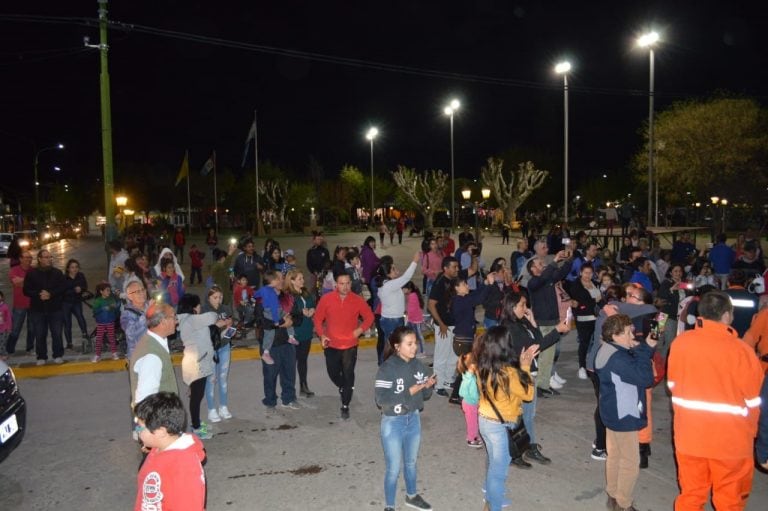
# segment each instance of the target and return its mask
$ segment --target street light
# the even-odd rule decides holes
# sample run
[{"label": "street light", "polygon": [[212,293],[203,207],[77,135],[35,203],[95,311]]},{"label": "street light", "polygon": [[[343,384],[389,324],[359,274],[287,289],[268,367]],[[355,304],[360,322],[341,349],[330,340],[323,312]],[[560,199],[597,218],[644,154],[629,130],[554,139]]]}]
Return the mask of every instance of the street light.
[{"label": "street light", "polygon": [[371,182],[371,209],[370,218],[371,226],[373,226],[374,218],[374,184],[373,180],[374,166],[373,154],[374,148],[374,140],[378,134],[378,129],[375,127],[370,127],[366,134],[366,138],[370,143],[370,160]]},{"label": "street light", "polygon": [[568,224],[569,216],[568,185],[568,81],[567,79],[568,73],[571,69],[571,64],[566,61],[558,63],[555,67],[555,73],[563,75],[564,85],[564,223]]},{"label": "street light", "polygon": [[53,146],[47,147],[40,150],[36,152],[33,160],[35,192],[35,223],[37,228],[39,221],[40,215],[39,202],[39,187],[40,183],[38,178],[39,156],[44,152],[52,150],[63,150],[65,146],[60,143]]},{"label": "street light", "polygon": [[115,201],[117,206],[120,208],[121,222],[121,227],[124,221],[124,209],[128,202],[128,198],[124,195],[120,195],[115,197]]},{"label": "street light", "polygon": [[456,226],[455,211],[455,179],[454,156],[454,114],[460,107],[460,102],[456,99],[452,99],[448,105],[444,108],[444,112],[450,119],[450,156],[451,178],[451,225],[454,230]]},{"label": "street light", "polygon": [[[479,243],[480,242],[479,235],[479,220],[478,209],[480,206],[484,206],[486,201],[490,198],[491,190],[484,186],[481,190],[482,202],[472,201],[475,224],[475,241]],[[469,202],[471,198],[471,190],[468,188],[464,188],[461,193],[464,200]]]},{"label": "street light", "polygon": [[[649,54],[650,71],[649,76],[649,117],[648,140],[649,153],[648,158],[648,200],[647,205],[648,209],[647,216],[647,224],[650,225],[652,213],[652,198],[653,188],[652,184],[653,176],[653,133],[654,111],[654,54],[653,45],[658,42],[659,38],[658,33],[652,31],[639,37],[637,41],[637,45],[642,48],[649,48]],[[659,222],[657,217],[656,224]]]}]

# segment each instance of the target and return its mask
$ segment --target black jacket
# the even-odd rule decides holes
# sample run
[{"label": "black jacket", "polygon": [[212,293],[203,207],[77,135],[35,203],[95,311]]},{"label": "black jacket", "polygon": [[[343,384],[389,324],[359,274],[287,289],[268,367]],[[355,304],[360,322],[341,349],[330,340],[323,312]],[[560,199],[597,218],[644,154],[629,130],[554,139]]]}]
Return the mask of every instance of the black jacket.
[{"label": "black jacket", "polygon": [[323,246],[312,246],[307,252],[307,256],[306,258],[308,270],[312,273],[321,273],[325,268],[326,263],[330,262],[330,255],[328,250]]},{"label": "black jacket", "polygon": [[559,320],[558,296],[554,286],[558,282],[564,280],[570,271],[572,264],[572,260],[567,260],[559,269],[554,262],[549,264],[543,271],[540,276],[532,276],[528,282],[528,290],[532,309],[536,320],[540,325],[547,326],[555,325]]},{"label": "black jacket", "polygon": [[[26,296],[30,297],[30,311],[46,313],[52,312],[61,311],[66,284],[64,275],[59,269],[51,267],[50,269],[43,270],[39,268],[32,268],[27,274],[24,281],[23,292]],[[51,296],[49,300],[41,300],[39,295],[42,290],[48,291]]]},{"label": "black jacket", "polygon": [[[556,330],[550,331],[546,336],[542,336],[541,332],[538,328],[534,328],[526,318],[517,321],[509,320],[504,320],[501,324],[510,332],[515,350],[518,353],[534,344],[539,344],[539,351],[541,352],[555,345],[560,340],[560,333]],[[533,372],[537,371],[537,356],[532,363],[531,370]]]},{"label": "black jacket", "polygon": [[[80,300],[80,296],[87,288],[87,282],[83,272],[78,272],[74,278],[70,278],[68,274],[65,275],[65,289],[63,299],[64,302],[69,303],[74,303]],[[75,287],[81,287],[80,294],[75,291]]]}]

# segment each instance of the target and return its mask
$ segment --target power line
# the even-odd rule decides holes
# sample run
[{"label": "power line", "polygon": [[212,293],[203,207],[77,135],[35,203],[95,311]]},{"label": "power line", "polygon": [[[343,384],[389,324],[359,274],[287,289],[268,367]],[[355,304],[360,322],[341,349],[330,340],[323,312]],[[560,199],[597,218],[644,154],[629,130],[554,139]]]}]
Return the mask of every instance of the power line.
[{"label": "power line", "polygon": [[[460,73],[434,69],[394,64],[277,47],[244,42],[117,21],[109,21],[110,28],[128,33],[132,32],[155,36],[253,52],[358,68],[432,78],[436,78],[500,86],[505,87],[559,91],[563,88],[559,83],[539,82],[527,80],[472,74]],[[93,27],[98,25],[98,19],[83,17],[58,17],[31,15],[0,14],[0,21],[70,25]],[[597,87],[570,84],[569,89],[574,92],[593,94],[627,96],[648,96],[648,90]],[[670,98],[700,96],[696,94],[680,92],[662,92],[656,91],[654,96]]]}]

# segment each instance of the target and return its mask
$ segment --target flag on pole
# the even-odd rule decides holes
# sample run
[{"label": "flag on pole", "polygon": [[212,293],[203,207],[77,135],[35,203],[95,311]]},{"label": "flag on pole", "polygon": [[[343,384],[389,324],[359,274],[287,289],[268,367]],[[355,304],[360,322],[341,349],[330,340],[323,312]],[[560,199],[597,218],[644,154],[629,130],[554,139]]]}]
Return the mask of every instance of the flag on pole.
[{"label": "flag on pole", "polygon": [[248,152],[250,141],[256,137],[256,123],[255,118],[251,125],[245,142],[244,153],[242,162],[241,167],[245,167],[246,159],[247,161]]},{"label": "flag on pole", "polygon": [[214,162],[214,158],[213,153],[204,164],[200,171],[201,176],[206,176],[213,169],[215,165]]},{"label": "flag on pole", "polygon": [[188,151],[186,151],[181,167],[174,186],[178,186],[179,183],[185,178],[189,179]]}]

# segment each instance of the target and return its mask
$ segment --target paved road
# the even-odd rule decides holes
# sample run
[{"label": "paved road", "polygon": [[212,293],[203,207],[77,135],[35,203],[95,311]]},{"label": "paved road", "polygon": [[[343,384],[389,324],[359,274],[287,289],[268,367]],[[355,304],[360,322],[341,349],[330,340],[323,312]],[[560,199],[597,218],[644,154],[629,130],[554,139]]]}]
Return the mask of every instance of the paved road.
[{"label": "paved road", "polygon": [[[267,415],[262,405],[261,364],[256,361],[234,362],[230,382],[232,420],[214,426],[215,437],[206,443],[210,510],[374,510],[383,508],[383,458],[378,433],[380,416],[373,403],[373,381],[376,369],[374,349],[361,349],[351,421],[340,421],[338,394],[326,376],[322,355],[310,356],[310,384],[318,396],[302,400],[303,409]],[[0,509],[25,510],[126,509],[133,505],[138,452],[129,435],[128,386],[125,371],[22,379],[20,385],[29,407],[26,441],[0,466]],[[576,379],[576,343],[573,334],[564,340],[559,372],[570,380],[559,398],[540,400],[537,425],[544,453],[554,459],[552,466],[536,466],[530,471],[511,469],[506,488],[514,509],[585,510],[604,509],[604,464],[588,457],[593,436],[592,413],[594,405],[591,383]],[[481,510],[485,452],[467,448],[463,438],[463,419],[460,409],[436,395],[426,403],[419,463],[419,490],[436,510]],[[641,472],[635,498],[639,510],[670,510],[677,490],[671,444],[669,402],[661,387],[654,392],[655,436],[650,468]],[[89,274],[103,272],[103,255],[96,242],[75,242],[62,248],[60,258],[79,256]],[[748,510],[762,510],[768,506],[768,476],[756,473]],[[398,261],[406,261],[419,242],[410,239],[405,247],[385,248]],[[329,237],[329,246],[361,240],[361,235]],[[291,238],[281,243],[302,253],[307,240]],[[510,251],[490,243],[486,249],[490,255]],[[400,483],[397,509],[403,509],[404,487]]]}]

